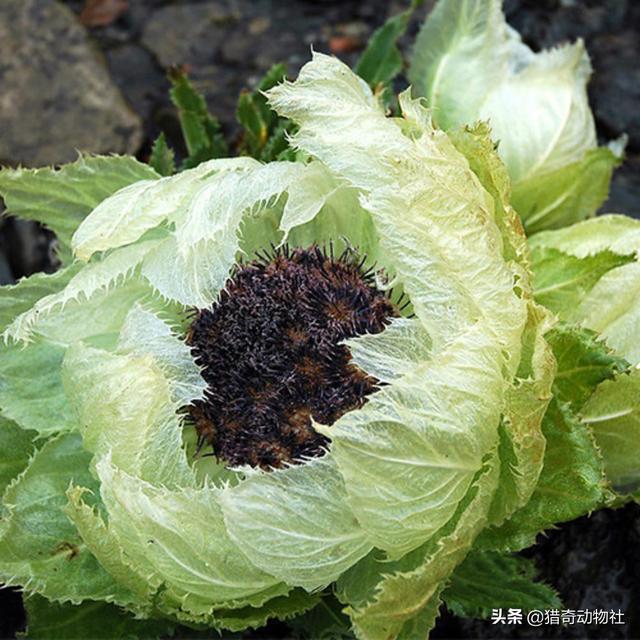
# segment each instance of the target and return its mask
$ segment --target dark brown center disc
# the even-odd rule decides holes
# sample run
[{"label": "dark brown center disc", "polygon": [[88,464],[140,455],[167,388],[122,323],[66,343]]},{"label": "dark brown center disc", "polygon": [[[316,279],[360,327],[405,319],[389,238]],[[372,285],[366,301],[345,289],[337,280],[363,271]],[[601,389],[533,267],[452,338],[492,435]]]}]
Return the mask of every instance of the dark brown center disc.
[{"label": "dark brown center disc", "polygon": [[233,466],[246,464],[268,468],[322,454],[327,440],[313,429],[310,418],[329,426],[347,411],[361,407],[378,382],[351,363],[349,349],[340,343],[347,338],[366,333],[379,333],[398,311],[386,295],[375,288],[373,271],[363,271],[363,261],[358,262],[350,252],[334,259],[318,246],[305,249],[283,249],[237,268],[215,304],[198,312],[189,330],[188,343],[208,385],[205,399],[188,408],[202,444],[209,443],[218,458]]}]

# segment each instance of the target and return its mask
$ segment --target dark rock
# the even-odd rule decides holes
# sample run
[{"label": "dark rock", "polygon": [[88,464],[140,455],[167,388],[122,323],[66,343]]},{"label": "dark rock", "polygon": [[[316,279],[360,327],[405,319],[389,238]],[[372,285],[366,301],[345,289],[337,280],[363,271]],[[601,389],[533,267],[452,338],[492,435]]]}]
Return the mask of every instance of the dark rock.
[{"label": "dark rock", "polygon": [[608,199],[602,207],[602,211],[608,213],[623,213],[636,218],[640,218],[640,156],[636,155],[629,155],[625,160],[622,166],[614,172]]},{"label": "dark rock", "polygon": [[590,86],[590,95],[595,116],[598,122],[612,138],[625,132],[629,137],[628,149],[640,151],[640,64],[640,38],[637,31],[629,29],[614,35],[604,34],[593,39],[589,48],[593,61],[594,73]]},{"label": "dark rock", "polygon": [[77,151],[101,153],[135,153],[141,138],[140,120],[127,106],[118,90],[113,84],[103,63],[89,43],[85,31],[77,22],[72,12],[54,0],[4,0],[0,5],[0,82],[2,89],[0,104],[0,161],[12,164],[40,165],[65,162],[75,159]]},{"label": "dark rock", "polygon": [[143,48],[134,44],[126,44],[107,51],[106,56],[113,80],[122,91],[125,97],[137,113],[146,121],[150,119],[156,106],[168,100],[168,93],[170,84],[163,70],[159,68],[152,56]]},{"label": "dark rock", "polygon": [[200,4],[193,3],[170,5],[157,10],[146,24],[142,34],[142,42],[157,58],[162,66],[180,65],[199,66],[213,63],[221,46],[228,40],[228,24],[235,24],[239,17],[227,3],[207,2]]}]

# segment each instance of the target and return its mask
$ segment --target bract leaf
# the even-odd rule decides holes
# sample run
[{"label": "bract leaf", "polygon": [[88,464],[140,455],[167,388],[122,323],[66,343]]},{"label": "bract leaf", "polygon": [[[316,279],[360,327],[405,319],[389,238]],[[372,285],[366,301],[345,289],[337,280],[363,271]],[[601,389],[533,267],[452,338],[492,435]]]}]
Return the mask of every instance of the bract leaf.
[{"label": "bract leaf", "polygon": [[46,168],[36,169],[1,169],[0,174],[0,194],[4,199],[8,211],[22,218],[34,220],[47,226],[56,233],[65,259],[70,259],[71,237],[87,215],[101,202],[123,187],[142,180],[156,179],[159,175],[150,167],[128,156],[81,156],[76,162],[64,165],[59,169]]}]

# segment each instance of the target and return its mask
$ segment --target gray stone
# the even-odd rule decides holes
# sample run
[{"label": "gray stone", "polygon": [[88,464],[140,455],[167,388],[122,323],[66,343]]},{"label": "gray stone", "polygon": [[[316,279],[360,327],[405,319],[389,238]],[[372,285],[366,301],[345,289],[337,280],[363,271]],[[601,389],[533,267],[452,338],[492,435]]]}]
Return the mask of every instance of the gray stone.
[{"label": "gray stone", "polygon": [[157,58],[161,65],[168,67],[172,65],[188,65],[197,66],[211,64],[228,34],[226,30],[230,24],[236,23],[238,16],[225,4],[214,1],[200,4],[190,3],[167,6],[157,10],[145,25],[142,35],[142,42]]},{"label": "gray stone", "polygon": [[594,73],[590,86],[590,94],[595,116],[599,124],[604,126],[605,130],[610,137],[617,137],[624,132],[629,136],[628,148],[640,152],[640,118],[638,114],[640,101],[640,40],[636,31],[626,30],[614,35],[605,34],[594,39],[590,47],[594,68]]},{"label": "gray stone", "polygon": [[141,143],[141,124],[111,80],[102,59],[92,47],[85,31],[71,11],[54,0],[1,0],[0,5],[0,162],[33,166],[71,161],[77,156],[77,151],[99,153],[134,153]]}]

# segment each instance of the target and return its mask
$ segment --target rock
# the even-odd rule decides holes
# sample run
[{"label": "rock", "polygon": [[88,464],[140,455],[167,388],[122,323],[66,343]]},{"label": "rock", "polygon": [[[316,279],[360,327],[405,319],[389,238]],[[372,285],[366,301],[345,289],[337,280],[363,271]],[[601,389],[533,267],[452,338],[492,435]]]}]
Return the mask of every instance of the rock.
[{"label": "rock", "polygon": [[636,155],[628,155],[625,159],[623,165],[614,172],[608,200],[606,201],[601,210],[606,213],[623,213],[631,216],[635,218],[640,218],[640,156]]},{"label": "rock", "polygon": [[140,120],[128,107],[118,89],[114,86],[102,61],[90,45],[86,33],[69,10],[54,0],[3,0],[0,7],[0,84],[2,91],[0,98],[0,161],[11,164],[40,165],[59,163],[74,160],[78,151],[98,153],[134,153],[142,140]]},{"label": "rock", "polygon": [[220,48],[225,43],[226,28],[237,21],[237,17],[226,4],[215,2],[208,2],[200,4],[191,3],[166,6],[155,11],[143,29],[142,42],[157,58],[161,65],[168,67],[172,65],[182,65],[197,66],[211,64]]},{"label": "rock", "polygon": [[636,31],[629,29],[614,35],[604,34],[595,38],[590,45],[590,52],[593,60],[594,72],[590,86],[590,94],[593,110],[597,121],[612,138],[624,133],[629,136],[628,148],[640,152],[640,118],[637,113],[640,102],[640,67],[638,63],[640,56],[640,41]]},{"label": "rock", "polygon": [[114,81],[136,112],[146,122],[151,119],[156,106],[168,102],[170,84],[163,70],[159,68],[151,54],[140,46],[133,44],[125,44],[111,49],[106,52],[107,61]]}]

